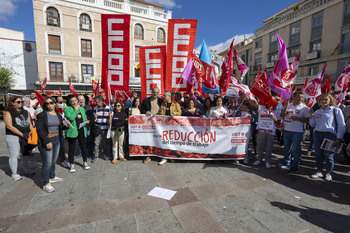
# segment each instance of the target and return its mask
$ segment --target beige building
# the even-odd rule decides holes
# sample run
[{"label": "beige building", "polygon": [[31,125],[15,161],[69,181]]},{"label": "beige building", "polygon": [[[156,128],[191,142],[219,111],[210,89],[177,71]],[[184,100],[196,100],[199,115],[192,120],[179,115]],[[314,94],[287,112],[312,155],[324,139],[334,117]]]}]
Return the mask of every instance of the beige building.
[{"label": "beige building", "polygon": [[[254,36],[236,46],[237,51],[250,69],[245,83],[252,84],[259,67],[262,69],[267,68],[270,74],[278,58],[279,49],[276,34],[277,31],[286,44],[289,62],[293,62],[296,56],[301,52],[298,74],[295,84],[299,87],[303,85],[307,77],[313,78],[318,71],[320,71],[327,62],[326,76],[329,74],[332,85],[349,62],[350,64],[350,0],[303,0],[298,2],[269,18],[264,21],[264,26],[256,30]],[[225,55],[227,51],[220,54]]]},{"label": "beige building", "polygon": [[140,89],[140,83],[139,73],[135,68],[139,62],[138,49],[141,46],[161,45],[166,43],[168,20],[172,18],[172,11],[165,12],[162,6],[141,0],[59,0],[55,1],[47,0],[33,0],[34,19],[37,48],[38,72],[38,84],[39,86],[46,76],[48,80],[47,90],[56,90],[60,87],[67,92],[69,92],[68,83],[68,76],[78,91],[86,92],[91,90],[91,79],[99,80],[101,76],[102,54],[101,31],[101,14],[131,14],[130,33],[130,87],[133,89]]}]

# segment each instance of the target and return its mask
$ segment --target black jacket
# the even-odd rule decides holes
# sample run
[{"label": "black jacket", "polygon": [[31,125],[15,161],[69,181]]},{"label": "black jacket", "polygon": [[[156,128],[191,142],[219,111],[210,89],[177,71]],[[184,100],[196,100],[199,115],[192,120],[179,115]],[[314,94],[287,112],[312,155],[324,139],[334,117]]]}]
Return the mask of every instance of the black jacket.
[{"label": "black jacket", "polygon": [[[45,111],[42,112],[37,115],[37,118],[36,125],[39,141],[43,147],[47,146],[45,145],[51,142],[50,141],[48,137],[48,121],[47,112]],[[61,140],[63,136],[63,135],[62,131],[66,128],[63,124],[62,118],[60,114],[58,113],[57,112],[57,116],[58,118],[60,123],[59,128],[59,136]]]},{"label": "black jacket", "polygon": [[[151,111],[151,97],[147,97],[149,98],[144,99],[141,106],[141,114],[146,114],[147,111]],[[158,106],[160,107],[163,101],[164,100],[158,97]]]}]

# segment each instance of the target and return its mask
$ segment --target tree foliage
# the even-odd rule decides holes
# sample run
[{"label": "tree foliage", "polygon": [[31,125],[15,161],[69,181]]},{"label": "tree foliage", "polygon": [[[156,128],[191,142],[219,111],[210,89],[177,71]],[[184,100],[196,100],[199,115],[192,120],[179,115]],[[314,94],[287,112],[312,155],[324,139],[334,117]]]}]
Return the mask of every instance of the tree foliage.
[{"label": "tree foliage", "polygon": [[11,88],[14,86],[15,81],[13,77],[13,73],[10,69],[2,67],[0,67],[0,88],[10,89]]}]

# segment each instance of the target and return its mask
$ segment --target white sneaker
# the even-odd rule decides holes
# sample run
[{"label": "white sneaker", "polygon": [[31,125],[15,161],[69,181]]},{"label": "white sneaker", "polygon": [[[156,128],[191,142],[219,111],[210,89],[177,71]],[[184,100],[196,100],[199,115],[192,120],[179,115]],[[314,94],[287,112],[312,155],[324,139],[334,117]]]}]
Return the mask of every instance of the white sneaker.
[{"label": "white sneaker", "polygon": [[266,168],[271,168],[271,166],[269,162],[266,162],[265,166],[266,164]]},{"label": "white sneaker", "polygon": [[71,164],[69,172],[72,173],[76,172],[75,167],[75,165],[73,164]]},{"label": "white sneaker", "polygon": [[332,177],[328,172],[325,177],[325,180],[328,181],[332,181]]},{"label": "white sneaker", "polygon": [[157,164],[162,165],[168,162],[167,161],[166,159],[162,159],[162,160]]},{"label": "white sneaker", "polygon": [[322,178],[323,176],[321,172],[317,172],[314,174],[310,176],[313,178]]},{"label": "white sneaker", "polygon": [[23,179],[21,178],[23,177],[18,174],[12,174],[11,177],[16,181]]},{"label": "white sneaker", "polygon": [[44,186],[43,187],[43,191],[45,191],[49,193],[53,192],[56,190],[50,185],[52,184],[48,184]]},{"label": "white sneaker", "polygon": [[69,165],[67,161],[68,160],[65,160],[62,162],[62,166],[66,168],[70,167],[69,166]]},{"label": "white sneaker", "polygon": [[63,181],[63,178],[55,177],[53,179],[49,179],[49,182],[50,184],[59,182]]},{"label": "white sneaker", "polygon": [[260,165],[262,163],[258,160],[257,160],[252,164],[255,166]]},{"label": "white sneaker", "polygon": [[84,168],[84,170],[89,170],[90,168],[87,163],[88,162],[84,162],[83,164]]}]

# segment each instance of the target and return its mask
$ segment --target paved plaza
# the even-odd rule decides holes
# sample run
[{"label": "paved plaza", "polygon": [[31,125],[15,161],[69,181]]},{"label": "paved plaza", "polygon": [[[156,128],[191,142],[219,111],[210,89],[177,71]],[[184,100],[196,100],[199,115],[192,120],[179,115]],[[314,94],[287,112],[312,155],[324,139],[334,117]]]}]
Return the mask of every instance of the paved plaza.
[{"label": "paved plaza", "polygon": [[[315,181],[308,176],[314,172],[315,162],[313,156],[307,156],[303,150],[303,161],[299,174],[289,175],[286,171],[276,167],[282,157],[282,147],[275,145],[271,169],[267,169],[263,166],[255,167],[251,165],[254,159],[250,159],[250,165],[237,164],[226,161],[205,162],[201,161],[178,161],[159,166],[155,160],[144,165],[138,158],[115,164],[101,159],[91,165],[91,170],[85,171],[79,165],[76,173],[70,174],[67,169],[57,165],[57,176],[64,178],[64,181],[53,185],[56,190],[53,194],[41,191],[40,156],[37,152],[31,157],[31,167],[35,169],[36,175],[24,177],[21,181],[13,181],[10,175],[5,137],[4,123],[0,122],[0,178],[3,183],[0,187],[0,232],[56,232],[131,232],[157,232],[161,233],[190,232],[317,232],[350,232],[350,167],[336,163],[332,182],[327,182],[321,179]],[[156,186],[178,191],[170,201],[146,195]],[[75,161],[82,164],[81,158]]]}]

